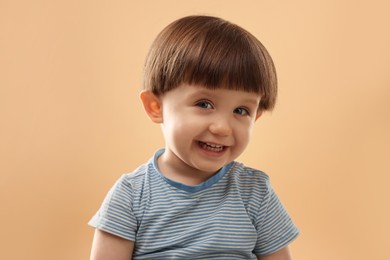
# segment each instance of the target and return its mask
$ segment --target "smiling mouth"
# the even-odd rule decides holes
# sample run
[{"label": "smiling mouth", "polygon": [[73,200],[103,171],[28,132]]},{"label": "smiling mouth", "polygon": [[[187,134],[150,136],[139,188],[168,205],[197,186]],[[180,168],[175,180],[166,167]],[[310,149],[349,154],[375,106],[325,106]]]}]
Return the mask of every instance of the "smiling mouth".
[{"label": "smiling mouth", "polygon": [[225,146],[221,145],[213,144],[205,142],[198,141],[199,145],[204,149],[210,151],[216,152],[220,152],[224,150]]}]

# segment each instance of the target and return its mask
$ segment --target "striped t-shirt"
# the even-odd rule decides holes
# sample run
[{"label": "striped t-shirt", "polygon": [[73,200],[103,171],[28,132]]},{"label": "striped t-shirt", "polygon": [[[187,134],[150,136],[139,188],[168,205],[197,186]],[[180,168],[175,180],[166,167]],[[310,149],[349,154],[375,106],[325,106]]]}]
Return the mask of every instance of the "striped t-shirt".
[{"label": "striped t-shirt", "polygon": [[133,259],[255,259],[259,256],[270,254],[286,246],[298,235],[299,231],[292,221],[270,185],[269,178],[265,173],[245,166],[241,163],[233,162],[227,165],[206,181],[196,186],[190,186],[173,181],[163,176],[157,168],[157,159],[165,150],[159,150],[149,162],[141,166],[132,173],[123,175],[110,190],[100,209],[89,223],[93,227],[135,242],[133,254]]}]

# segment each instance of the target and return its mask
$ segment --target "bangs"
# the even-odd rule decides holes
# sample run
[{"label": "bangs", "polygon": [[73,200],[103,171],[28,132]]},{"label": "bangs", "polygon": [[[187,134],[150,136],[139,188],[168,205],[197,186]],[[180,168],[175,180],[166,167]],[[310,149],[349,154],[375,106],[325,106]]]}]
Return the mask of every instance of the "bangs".
[{"label": "bangs", "polygon": [[155,95],[160,95],[182,84],[199,85],[210,89],[223,88],[235,90],[240,90],[261,94],[260,109],[272,109],[275,103],[277,88],[276,72],[271,58],[264,46],[250,33],[238,26],[218,18],[203,16],[195,16],[181,19],[171,24],[162,31],[154,42],[148,55],[145,67],[145,88],[151,90]]},{"label": "bangs", "polygon": [[267,70],[268,64],[264,64],[265,58],[257,47],[244,35],[232,35],[225,32],[217,31],[209,33],[214,36],[211,40],[207,36],[201,44],[202,47],[197,55],[188,55],[188,60],[183,59],[183,74],[182,83],[201,85],[208,88],[224,88],[236,90],[240,90],[257,93],[263,96],[266,92],[265,87],[271,84],[270,76]]}]

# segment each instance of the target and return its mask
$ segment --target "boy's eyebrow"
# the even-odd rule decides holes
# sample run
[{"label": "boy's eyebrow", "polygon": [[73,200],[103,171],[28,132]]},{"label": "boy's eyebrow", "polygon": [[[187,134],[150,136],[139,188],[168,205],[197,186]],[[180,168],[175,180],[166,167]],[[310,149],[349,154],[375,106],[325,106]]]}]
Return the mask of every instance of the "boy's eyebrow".
[{"label": "boy's eyebrow", "polygon": [[260,102],[260,99],[258,102],[257,99],[253,98],[251,98],[243,100],[243,103],[250,103],[254,105],[254,106],[258,106]]},{"label": "boy's eyebrow", "polygon": [[211,91],[207,89],[201,89],[197,90],[193,92],[188,94],[188,97],[195,97],[204,95],[211,96],[215,96],[215,94]]}]

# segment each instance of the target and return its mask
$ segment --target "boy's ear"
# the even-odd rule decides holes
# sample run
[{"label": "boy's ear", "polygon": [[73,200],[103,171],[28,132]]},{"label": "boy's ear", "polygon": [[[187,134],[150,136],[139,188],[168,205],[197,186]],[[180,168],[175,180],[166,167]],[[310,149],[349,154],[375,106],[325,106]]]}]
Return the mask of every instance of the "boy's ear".
[{"label": "boy's ear", "polygon": [[163,121],[160,99],[156,96],[150,91],[146,90],[144,90],[140,93],[140,97],[145,111],[151,120],[155,123],[162,123]]},{"label": "boy's ear", "polygon": [[260,110],[258,111],[257,112],[255,120],[256,121],[260,118],[263,112],[263,111]]}]

